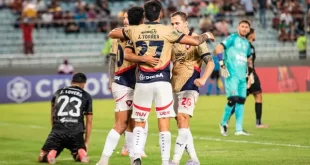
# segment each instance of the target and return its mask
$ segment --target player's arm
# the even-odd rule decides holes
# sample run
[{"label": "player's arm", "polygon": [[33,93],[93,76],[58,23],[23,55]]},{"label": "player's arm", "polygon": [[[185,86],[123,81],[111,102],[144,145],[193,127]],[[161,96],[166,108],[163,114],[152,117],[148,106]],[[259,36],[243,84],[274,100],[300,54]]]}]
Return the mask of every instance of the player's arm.
[{"label": "player's arm", "polygon": [[112,45],[110,51],[109,66],[109,88],[111,91],[111,87],[113,80],[114,82],[115,66],[116,60],[116,56],[118,48],[118,44],[117,40],[113,40]]},{"label": "player's arm", "polygon": [[92,103],[92,99],[90,95],[89,97],[87,107],[88,107],[85,113],[84,114],[86,117],[86,124],[85,139],[85,145],[88,150],[88,146],[89,142],[92,129],[92,120],[93,116]]},{"label": "player's arm", "polygon": [[158,58],[153,57],[155,56],[149,56],[143,55],[145,56],[139,56],[135,54],[133,45],[132,41],[128,40],[126,44],[126,46],[124,52],[124,59],[131,62],[140,63],[146,63],[151,66],[155,67],[159,62],[160,59]]},{"label": "player's arm", "polygon": [[53,126],[53,122],[55,115],[55,107],[56,95],[57,91],[53,96],[51,102],[51,114],[50,118],[51,126]]},{"label": "player's arm", "polygon": [[184,35],[178,42],[182,44],[185,44],[194,46],[198,46],[205,42],[205,41],[209,40],[214,41],[215,39],[212,33],[211,32],[207,32],[200,35],[196,36],[194,36]]},{"label": "player's arm", "polygon": [[113,39],[126,39],[126,35],[125,37],[123,32],[124,28],[116,28],[112,30],[111,30],[109,34],[109,37]]},{"label": "player's arm", "polygon": [[222,43],[221,43],[217,45],[214,51],[214,53],[217,57],[219,61],[220,67],[220,72],[221,76],[223,76],[225,78],[230,76],[230,75],[227,69],[226,68],[226,67],[223,60],[223,54],[225,47],[226,46]]}]

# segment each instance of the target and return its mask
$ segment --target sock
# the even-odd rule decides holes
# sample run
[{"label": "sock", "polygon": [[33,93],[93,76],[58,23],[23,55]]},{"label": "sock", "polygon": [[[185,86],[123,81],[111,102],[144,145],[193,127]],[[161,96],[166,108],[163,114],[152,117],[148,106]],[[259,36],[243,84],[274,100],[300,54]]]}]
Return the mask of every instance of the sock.
[{"label": "sock", "polygon": [[125,139],[125,140],[129,154],[129,157],[132,158],[134,157],[133,146],[133,132],[131,132],[125,131],[125,136],[126,134]]},{"label": "sock", "polygon": [[256,125],[261,125],[262,123],[261,124],[262,112],[262,103],[255,103],[255,107],[256,117]]},{"label": "sock", "polygon": [[229,121],[231,118],[231,117],[235,112],[235,106],[233,106],[233,108],[231,112],[228,122],[229,122]]},{"label": "sock", "polygon": [[208,86],[207,94],[210,94],[212,89],[212,84],[211,82]]},{"label": "sock", "polygon": [[241,131],[243,131],[243,126],[244,110],[244,104],[241,104],[237,103],[236,106],[235,110],[236,120],[236,132]]},{"label": "sock", "polygon": [[109,159],[109,158],[112,154],[116,147],[120,138],[120,134],[113,129],[112,128],[108,135],[106,139],[106,140],[102,154],[102,155],[99,161],[99,165],[108,165]]},{"label": "sock", "polygon": [[199,162],[194,146],[194,143],[192,134],[190,130],[188,132],[188,139],[187,144],[185,148],[187,152],[191,159],[197,162]]},{"label": "sock", "polygon": [[142,148],[143,146],[142,151],[145,152],[145,148],[147,139],[148,131],[148,122],[146,121],[144,129],[145,135],[145,137],[144,142]]},{"label": "sock", "polygon": [[141,160],[141,155],[144,142],[145,136],[144,129],[141,127],[135,127],[133,131],[133,144],[134,158],[136,159],[140,158]]},{"label": "sock", "polygon": [[187,145],[188,141],[189,129],[185,128],[180,128],[178,131],[178,135],[176,139],[176,142],[174,151],[173,162],[179,164],[179,163],[181,159],[186,145]]},{"label": "sock", "polygon": [[225,107],[224,112],[221,123],[222,127],[223,125],[227,125],[227,123],[231,115],[231,113],[233,109],[234,106],[230,106],[229,107],[228,102]]},{"label": "sock", "polygon": [[159,141],[161,150],[162,164],[163,165],[169,165],[170,154],[171,146],[171,133],[169,132],[160,132],[159,135]]}]

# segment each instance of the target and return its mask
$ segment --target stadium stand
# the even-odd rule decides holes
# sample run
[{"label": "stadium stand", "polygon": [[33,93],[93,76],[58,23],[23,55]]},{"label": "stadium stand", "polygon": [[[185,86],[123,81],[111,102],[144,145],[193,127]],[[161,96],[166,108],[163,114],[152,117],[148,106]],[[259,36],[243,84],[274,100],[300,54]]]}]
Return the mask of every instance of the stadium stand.
[{"label": "stadium stand", "polygon": [[[54,19],[50,28],[46,28],[39,25],[33,32],[34,54],[26,56],[23,53],[23,39],[21,30],[18,23],[22,21],[19,11],[13,10],[12,5],[8,4],[0,10],[0,19],[3,20],[0,24],[0,67],[16,67],[21,66],[30,67],[52,65],[58,65],[65,57],[69,59],[71,63],[82,65],[104,64],[105,57],[100,54],[106,40],[107,31],[117,25],[123,9],[133,5],[140,5],[144,1],[109,1],[109,4],[105,1],[95,1],[91,0],[66,3],[63,1],[54,1],[49,1],[37,2],[37,7],[40,2],[42,9],[38,13],[38,18],[41,18],[42,13],[53,12],[58,10],[62,11],[63,17],[69,11],[75,12],[74,20],[78,26],[82,26],[87,25],[87,30],[82,30],[78,33],[70,34],[65,33],[64,27],[58,28],[55,24],[57,20]],[[257,40],[255,44],[258,55],[258,61],[281,59],[287,59],[298,60],[298,51],[296,45],[295,39],[285,42],[279,41],[279,35],[278,26],[281,12],[288,8],[292,14],[292,4],[284,0],[279,3],[271,3],[269,9],[266,13],[267,25],[265,29],[259,22],[259,11],[255,12],[254,17],[246,17],[251,19],[254,27],[257,31]],[[242,3],[235,3],[231,0],[213,0],[207,1],[193,0],[188,4],[181,4],[185,1],[172,0],[163,2],[170,14],[177,9],[188,12],[191,17],[188,24],[195,29],[195,32],[200,33],[201,25],[205,25],[203,19],[207,21],[211,21],[211,27],[207,26],[207,30],[216,31],[215,23],[224,19],[219,16],[224,16],[228,23],[228,29],[230,33],[235,32],[238,20],[245,18],[244,14],[246,14]],[[81,7],[87,10],[87,16],[94,19],[88,19],[88,22],[83,22],[84,14],[77,16]],[[212,48],[219,42],[224,39],[225,35],[217,36],[215,43],[210,43],[210,48]],[[89,31],[89,22],[95,19],[96,28]],[[305,15],[303,13],[300,19],[306,21],[305,25],[309,25]],[[94,8],[96,12],[91,15],[90,8]],[[38,23],[42,23],[42,19],[34,19]],[[24,1],[23,6],[27,6],[27,3],[32,1]],[[306,5],[300,5],[304,6],[303,11],[307,11]],[[260,7],[254,3],[257,10]],[[98,28],[101,24],[104,30]],[[163,22],[170,23],[167,19]],[[308,46],[308,52],[310,52],[310,46]],[[165,17],[168,18],[168,13]]]}]

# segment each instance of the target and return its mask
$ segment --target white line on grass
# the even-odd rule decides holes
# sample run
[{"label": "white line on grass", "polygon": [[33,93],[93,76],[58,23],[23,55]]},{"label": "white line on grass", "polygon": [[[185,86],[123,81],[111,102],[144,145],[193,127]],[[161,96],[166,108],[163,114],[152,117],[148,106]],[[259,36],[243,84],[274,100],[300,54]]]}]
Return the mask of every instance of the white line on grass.
[{"label": "white line on grass", "polygon": [[[301,148],[309,148],[310,150],[310,146],[301,145],[295,144],[285,144],[270,142],[249,141],[247,140],[233,140],[216,138],[212,137],[202,136],[195,136],[192,138],[199,140],[212,141],[223,142],[234,143],[238,143],[257,144],[261,145],[278,146],[288,147]],[[14,125],[15,126],[31,128],[40,129],[46,128],[45,127],[38,125],[34,125],[20,124],[14,123],[0,122],[0,126]],[[94,129],[91,131],[96,132],[103,132],[105,133],[110,131],[111,130]],[[158,134],[152,133],[147,134],[153,136],[158,136]],[[176,137],[175,135],[174,137]]]}]

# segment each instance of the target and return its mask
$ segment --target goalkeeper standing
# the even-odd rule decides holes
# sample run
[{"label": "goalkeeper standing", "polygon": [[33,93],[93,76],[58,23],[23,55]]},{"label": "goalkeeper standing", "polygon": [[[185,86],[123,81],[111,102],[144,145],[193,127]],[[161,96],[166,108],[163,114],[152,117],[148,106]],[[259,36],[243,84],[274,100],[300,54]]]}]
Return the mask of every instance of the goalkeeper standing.
[{"label": "goalkeeper standing", "polygon": [[247,84],[246,78],[247,72],[247,67],[248,57],[251,56],[251,49],[250,44],[246,37],[250,30],[250,22],[246,20],[239,21],[238,29],[237,33],[232,34],[228,37],[216,47],[215,52],[219,60],[220,66],[221,66],[220,71],[221,75],[225,78],[225,89],[228,102],[225,107],[223,116],[222,120],[220,124],[221,134],[224,136],[228,136],[227,123],[230,117],[232,111],[235,107],[236,119],[236,130],[235,135],[250,135],[245,131],[243,129],[244,108],[245,98],[246,100]]}]

